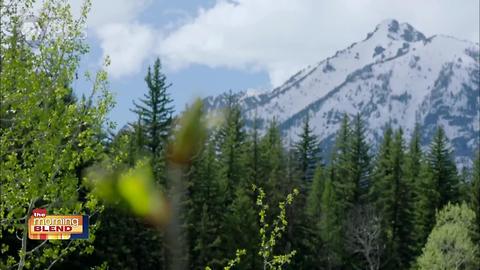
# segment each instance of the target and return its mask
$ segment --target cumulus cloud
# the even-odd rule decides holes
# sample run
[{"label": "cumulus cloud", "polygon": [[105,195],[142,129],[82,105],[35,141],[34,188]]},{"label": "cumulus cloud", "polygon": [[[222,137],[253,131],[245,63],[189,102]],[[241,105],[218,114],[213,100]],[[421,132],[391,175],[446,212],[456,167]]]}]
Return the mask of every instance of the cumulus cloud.
[{"label": "cumulus cloud", "polygon": [[[92,0],[92,5],[90,14],[89,14],[87,23],[89,28],[95,28],[106,24],[115,23],[124,23],[132,21],[153,1],[151,0]],[[82,6],[85,1],[79,0],[69,0],[74,15],[79,15]],[[35,2],[35,5],[39,7],[43,4],[43,0]]]},{"label": "cumulus cloud", "polygon": [[116,78],[127,75],[134,74],[140,70],[144,61],[151,55],[156,38],[153,30],[148,26],[134,22],[132,23],[110,23],[99,27],[96,33],[100,40],[100,46],[103,52],[103,58],[110,57],[111,63],[107,70],[112,77]]},{"label": "cumulus cloud", "polygon": [[162,55],[168,67],[178,69],[194,64],[200,64],[212,67],[225,67],[252,70],[266,70],[273,86],[279,85],[291,75],[306,65],[314,63],[333,54],[353,42],[363,39],[367,33],[373,30],[376,24],[387,18],[394,18],[402,22],[408,22],[428,36],[441,33],[478,42],[479,28],[479,1],[407,0],[394,0],[390,1],[378,0],[340,0],[332,1],[310,0],[219,0],[212,8],[199,10],[197,16],[170,33],[156,48],[158,54]]},{"label": "cumulus cloud", "polygon": [[106,24],[119,23],[128,23],[134,21],[143,10],[148,7],[152,0],[97,0],[92,2],[92,13],[90,17],[88,22],[89,26],[96,27],[101,26]]},{"label": "cumulus cloud", "polygon": [[[98,60],[99,65],[103,63],[103,59],[108,56],[112,64],[108,67],[109,74],[114,78],[124,76],[133,75],[140,71],[143,63],[154,52],[153,48],[159,36],[150,25],[138,21],[140,15],[152,2],[152,0],[94,0],[87,21],[88,34],[92,34],[98,39],[100,48],[102,49],[102,59]],[[74,15],[79,15],[83,1],[71,0],[70,2],[72,9]],[[40,7],[43,0],[35,3]]]}]

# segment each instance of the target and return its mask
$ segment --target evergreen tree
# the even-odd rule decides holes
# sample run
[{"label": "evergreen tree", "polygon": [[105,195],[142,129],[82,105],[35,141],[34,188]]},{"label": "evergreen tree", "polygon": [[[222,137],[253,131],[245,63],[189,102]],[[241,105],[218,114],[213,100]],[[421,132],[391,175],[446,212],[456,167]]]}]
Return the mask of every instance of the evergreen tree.
[{"label": "evergreen tree", "polygon": [[384,140],[380,148],[374,172],[374,181],[372,187],[372,196],[380,215],[382,222],[382,229],[387,247],[387,258],[384,259],[390,269],[404,269],[409,262],[409,255],[410,233],[412,229],[411,218],[411,198],[410,193],[411,189],[404,175],[403,167],[404,161],[404,150],[403,133],[400,128],[392,137],[392,130],[388,126],[384,134]]},{"label": "evergreen tree", "polygon": [[302,173],[298,169],[298,153],[294,147],[290,147],[290,149],[286,151],[286,165],[285,163],[286,172],[284,178],[281,182],[281,189],[282,193],[301,188],[297,196],[298,198],[292,203],[292,207],[286,210],[287,219],[292,221],[288,223],[285,239],[284,238],[285,244],[281,245],[286,247],[285,253],[289,253],[294,250],[303,256],[295,256],[292,260],[290,267],[294,269],[305,269],[308,263],[306,258],[309,256],[311,243],[309,243],[308,238],[311,232],[307,219],[305,211],[307,183],[301,178]]},{"label": "evergreen tree", "polygon": [[457,197],[458,202],[469,202],[471,198],[471,186],[473,179],[472,170],[465,166],[464,166],[458,174],[458,199]]},{"label": "evergreen tree", "polygon": [[[332,247],[335,249],[330,252],[325,253],[325,259],[331,266],[341,265],[340,263],[346,255],[346,248],[342,240],[344,235],[346,226],[347,214],[354,205],[354,199],[355,185],[352,179],[350,144],[351,136],[351,131],[347,114],[344,114],[341,125],[335,140],[335,144],[330,157],[330,163],[326,168],[325,181],[328,181],[330,186],[328,192],[326,189],[326,182],[323,186],[322,195],[322,209],[330,207],[326,213],[321,212],[322,219],[321,222],[322,225],[336,226],[336,229],[329,234],[325,239],[325,228],[321,230],[321,238],[324,248]],[[335,201],[328,201],[328,198],[332,199],[335,198]],[[329,217],[329,220],[323,220],[324,217]],[[327,201],[329,205],[324,205]],[[334,194],[325,194],[325,192],[330,193]]]},{"label": "evergreen tree", "polygon": [[353,128],[350,127],[348,116],[345,114],[342,120],[341,126],[336,138],[335,145],[332,155],[330,168],[328,170],[328,177],[332,184],[337,200],[335,209],[338,221],[337,225],[339,228],[342,241],[339,250],[342,260],[346,265],[348,260],[354,259],[348,256],[345,239],[342,239],[345,234],[348,213],[352,210],[354,206],[366,202],[370,175],[370,165],[369,148],[366,142],[364,124],[359,115],[356,116],[353,122]]},{"label": "evergreen tree", "polygon": [[[107,262],[108,266],[117,269],[139,269],[159,267],[164,267],[163,247],[162,234],[155,228],[148,224],[142,219],[118,207],[120,205],[109,205],[99,216],[101,224],[94,242],[95,249],[93,254],[87,260],[98,263]],[[141,158],[140,152],[144,144],[138,144],[138,132],[141,132],[141,125],[134,124],[132,129],[125,128],[118,132],[108,145],[108,154],[110,158],[116,165],[117,169],[133,166],[138,159]],[[130,243],[143,243],[140,245],[133,245]],[[110,241],[115,238],[115,245]]]},{"label": "evergreen tree", "polygon": [[307,199],[306,210],[307,215],[313,220],[317,222],[320,220],[320,216],[321,212],[320,213],[321,199],[322,195],[324,186],[325,178],[326,177],[324,171],[323,166],[317,166],[309,192]]},{"label": "evergreen tree", "polygon": [[366,131],[363,120],[361,118],[360,114],[357,114],[354,120],[351,139],[349,144],[350,148],[350,163],[349,167],[351,184],[354,188],[353,193],[354,195],[352,204],[364,202],[367,200],[368,191],[370,183],[370,175],[371,169],[369,151],[369,147],[366,141]]},{"label": "evergreen tree", "polygon": [[266,133],[260,141],[260,162],[261,166],[260,173],[260,177],[261,181],[260,186],[267,190],[269,190],[272,195],[268,199],[268,204],[275,205],[279,202],[282,192],[285,187],[282,183],[284,183],[286,173],[285,156],[281,135],[278,125],[274,118],[269,124]]},{"label": "evergreen tree", "polygon": [[314,224],[310,223],[310,219],[305,211],[308,192],[312,184],[312,180],[317,166],[321,165],[320,149],[318,137],[314,133],[314,131],[310,125],[310,119],[308,113],[304,120],[301,133],[298,135],[299,139],[293,146],[293,154],[289,160],[295,162],[288,162],[287,168],[291,168],[288,174],[291,179],[292,184],[288,189],[298,188],[300,191],[298,198],[294,203],[292,208],[287,211],[290,222],[287,232],[287,236],[293,250],[297,250],[303,256],[296,256],[293,261],[292,267],[296,269],[306,269],[315,267],[316,243],[315,239],[311,237],[315,230]]},{"label": "evergreen tree", "polygon": [[419,175],[419,180],[416,186],[416,195],[414,216],[415,220],[415,243],[414,247],[415,253],[420,252],[425,243],[428,236],[435,222],[435,210],[438,204],[439,193],[435,186],[431,172],[427,162],[421,162],[421,169]]},{"label": "evergreen tree", "polygon": [[149,67],[145,79],[148,89],[148,91],[140,101],[140,104],[134,102],[134,108],[132,111],[138,114],[141,122],[143,136],[143,140],[152,156],[152,161],[155,177],[159,182],[165,185],[165,180],[163,176],[164,166],[165,145],[171,129],[173,108],[172,105],[172,100],[166,90],[172,85],[166,82],[166,77],[161,71],[161,63],[159,57],[155,61],[153,68]]},{"label": "evergreen tree", "polygon": [[433,207],[433,198],[437,196],[433,190],[429,190],[431,186],[430,182],[431,178],[424,157],[421,147],[421,138],[420,127],[417,123],[410,140],[408,152],[406,156],[405,169],[405,176],[411,187],[412,187],[413,210],[414,229],[412,233],[412,243],[410,247],[412,259],[420,253],[430,229],[430,224],[434,222],[434,217],[429,207]]},{"label": "evergreen tree", "polygon": [[440,209],[448,202],[454,202],[458,201],[459,190],[458,189],[458,179],[456,166],[451,154],[448,140],[442,127],[439,127],[434,136],[427,159],[431,172],[434,185],[439,194],[439,197],[437,202],[436,209]]},{"label": "evergreen tree", "polygon": [[226,232],[228,233],[230,242],[227,246],[231,248],[226,252],[229,254],[234,254],[235,250],[239,248],[247,250],[245,257],[241,261],[238,266],[241,269],[257,269],[260,265],[260,259],[257,255],[257,251],[259,247],[257,214],[255,210],[252,206],[254,205],[253,195],[250,191],[251,189],[243,185],[238,185],[235,190],[234,199],[228,210],[226,221],[229,230]]},{"label": "evergreen tree", "polygon": [[[223,221],[224,251],[224,258],[230,258],[241,243],[243,248],[250,249],[255,247],[250,245],[254,238],[251,233],[255,231],[255,216],[251,206],[253,202],[253,197],[245,191],[250,189],[249,169],[248,141],[247,134],[244,129],[244,122],[241,112],[240,106],[235,96],[231,92],[226,96],[227,102],[224,113],[225,121],[220,127],[216,135],[217,148],[216,148],[219,165],[219,176],[222,198],[222,206],[225,212]],[[249,254],[242,264],[250,266],[253,262],[255,255]],[[249,224],[240,222],[243,218],[249,218]],[[241,241],[237,242],[239,235],[244,236]]]},{"label": "evergreen tree", "polygon": [[[161,63],[157,57],[152,70],[149,66],[145,81],[148,87],[148,91],[140,101],[140,105],[134,102],[134,108],[132,111],[136,113],[138,117],[136,123],[130,124],[132,130],[129,135],[129,142],[128,165],[133,165],[137,160],[145,155],[150,156],[155,179],[166,189],[166,175],[165,162],[164,158],[166,141],[171,129],[173,108],[171,106],[172,101],[168,95],[167,90],[170,85],[166,83],[166,77],[161,71]],[[112,266],[137,269],[151,265],[155,265],[162,268],[166,268],[166,248],[163,242],[165,236],[156,230],[147,226],[140,220],[128,214],[111,210],[115,214],[105,214],[102,218],[105,224],[109,224],[108,229],[103,230],[103,235],[97,240],[100,252],[110,252],[108,248],[108,239],[128,227],[136,228],[122,233],[127,239],[144,244],[137,248],[125,249],[118,261],[111,260]],[[126,260],[130,257],[137,258],[143,258],[143,263],[132,259]]]},{"label": "evergreen tree", "polygon": [[309,234],[306,238],[307,248],[308,253],[304,254],[306,263],[306,269],[318,269],[322,263],[322,245],[320,232],[322,231],[321,224],[322,215],[321,211],[322,203],[322,197],[325,181],[325,175],[323,167],[319,165],[316,169],[308,195],[305,209],[306,215],[306,225],[309,230]]},{"label": "evergreen tree", "polygon": [[302,182],[302,188],[308,187],[312,181],[315,170],[316,167],[321,160],[320,155],[320,150],[319,141],[318,137],[314,134],[314,130],[310,127],[310,121],[308,113],[302,125],[302,131],[299,135],[299,141],[294,145],[295,149],[296,157],[298,164],[298,168]]},{"label": "evergreen tree", "polygon": [[224,210],[222,206],[223,200],[220,188],[219,177],[219,165],[216,159],[215,148],[214,142],[210,140],[206,144],[203,150],[193,160],[189,174],[188,197],[186,208],[188,209],[187,224],[190,247],[190,257],[191,269],[201,269],[206,265],[217,267],[226,263],[218,258],[225,258],[222,247],[225,241],[223,237],[222,224],[224,214]]},{"label": "evergreen tree", "polygon": [[249,182],[258,186],[259,185],[261,169],[260,158],[261,158],[260,147],[260,142],[259,125],[258,120],[255,116],[253,123],[252,131],[247,142],[247,158],[246,158]]},{"label": "evergreen tree", "polygon": [[144,129],[142,121],[142,114],[138,114],[138,119],[136,123],[129,124],[133,128],[129,134],[129,151],[130,157],[129,164],[133,166],[135,161],[143,157],[146,153],[146,145],[145,138]]},{"label": "evergreen tree", "polygon": [[247,136],[244,130],[244,124],[239,104],[234,95],[230,93],[227,97],[227,103],[224,114],[225,116],[225,121],[220,128],[217,135],[217,150],[219,154],[220,170],[221,175],[220,178],[222,184],[222,188],[226,199],[226,206],[230,204],[234,197],[235,190],[237,185],[245,181],[247,176],[246,169],[246,142]]},{"label": "evergreen tree", "polygon": [[[384,195],[383,192],[391,185],[392,179],[391,157],[392,155],[392,142],[393,130],[389,125],[384,132],[382,144],[380,145],[379,149],[375,163],[375,167],[373,173],[373,177],[374,181],[370,192],[372,201],[375,202],[377,207],[383,207],[385,203],[384,199],[385,200],[390,200],[394,198],[390,195]],[[382,210],[379,214],[383,215]]]},{"label": "evergreen tree", "polygon": [[404,167],[406,158],[405,153],[405,149],[402,129],[399,129],[395,135],[393,147],[393,158],[392,162],[395,187],[395,198],[396,204],[394,208],[393,221],[394,221],[392,225],[394,229],[392,238],[394,241],[393,248],[394,254],[398,254],[398,267],[403,268],[408,268],[413,257],[411,247],[413,243],[413,237],[414,225],[413,221],[414,211],[413,188],[411,183],[406,176]]},{"label": "evergreen tree", "polygon": [[400,250],[402,251],[405,263],[411,264],[414,258],[419,254],[415,244],[417,239],[416,230],[416,216],[418,200],[424,194],[420,194],[420,182],[423,180],[419,177],[422,170],[423,155],[421,147],[421,141],[420,126],[417,124],[414,129],[409,143],[408,150],[405,156],[405,160],[403,168],[405,182],[407,189],[405,192],[406,200],[405,205],[406,209],[405,214],[409,216],[405,218],[410,219],[409,226],[404,229],[402,235],[407,238],[403,241],[402,245],[406,245]]},{"label": "evergreen tree", "polygon": [[[349,120],[347,114],[344,114],[341,125],[336,137],[335,144],[330,160],[331,160],[328,176],[333,186],[337,197],[342,201],[338,203],[341,205],[340,213],[346,213],[347,210],[353,206],[355,185],[350,181],[351,177],[350,162],[350,148],[349,143],[351,134],[351,130],[349,124]],[[339,217],[343,220],[343,215]]]},{"label": "evergreen tree", "polygon": [[[477,224],[480,224],[480,153],[477,153],[477,155],[474,161],[473,173],[471,193],[471,207],[475,213],[476,215],[477,220]],[[479,229],[478,233],[479,237],[478,240],[480,240],[480,228],[477,229]]]},{"label": "evergreen tree", "polygon": [[404,172],[406,180],[410,186],[412,190],[411,195],[413,200],[417,202],[417,198],[421,196],[418,191],[420,182],[420,174],[422,166],[421,165],[423,161],[423,155],[421,147],[421,141],[420,126],[417,124],[412,135],[409,143],[408,152],[405,158]]},{"label": "evergreen tree", "polygon": [[321,215],[320,224],[320,234],[324,250],[323,263],[328,270],[333,269],[337,269],[342,265],[343,253],[343,240],[341,222],[339,219],[338,199],[332,183],[330,177],[327,178],[323,189],[321,207],[320,211]]},{"label": "evergreen tree", "polygon": [[445,205],[448,201],[456,201],[458,197],[458,179],[456,173],[456,167],[454,162],[451,158],[448,146],[448,142],[443,129],[439,127],[431,143],[429,152],[420,172],[419,178],[420,180],[416,188],[415,222],[416,230],[416,235],[415,239],[416,245],[415,249],[417,253],[426,241],[429,234],[435,223],[435,213]]}]

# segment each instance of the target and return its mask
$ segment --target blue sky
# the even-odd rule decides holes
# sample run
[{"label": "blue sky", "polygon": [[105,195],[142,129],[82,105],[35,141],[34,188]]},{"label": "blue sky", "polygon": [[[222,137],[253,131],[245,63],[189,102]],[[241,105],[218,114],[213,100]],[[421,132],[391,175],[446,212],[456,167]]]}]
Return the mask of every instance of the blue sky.
[{"label": "blue sky", "polygon": [[[383,20],[390,18],[409,23],[427,36],[445,34],[479,43],[479,0],[450,1],[446,0],[340,0],[332,1],[310,0],[105,0],[92,0],[93,4],[88,23],[87,39],[92,51],[83,59],[82,69],[96,70],[107,54],[112,62],[108,69],[111,87],[118,102],[110,117],[120,127],[136,118],[130,111],[132,101],[142,96],[147,90],[143,80],[148,65],[152,64],[156,56],[161,58],[168,81],[173,84],[169,91],[174,100],[175,110],[180,111],[197,96],[215,95],[229,90],[236,91],[249,89],[266,90],[279,85],[304,66],[314,64],[353,43],[361,40]],[[71,0],[73,9],[77,11],[81,1]]]}]

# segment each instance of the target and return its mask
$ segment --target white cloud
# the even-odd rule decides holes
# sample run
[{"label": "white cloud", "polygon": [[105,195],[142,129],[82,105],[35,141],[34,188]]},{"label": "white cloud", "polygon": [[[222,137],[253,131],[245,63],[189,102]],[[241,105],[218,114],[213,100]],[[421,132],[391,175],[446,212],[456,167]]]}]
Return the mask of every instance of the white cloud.
[{"label": "white cloud", "polygon": [[[152,0],[92,0],[92,5],[91,10],[88,16],[87,25],[90,34],[94,34],[98,38],[100,47],[103,54],[102,59],[97,62],[102,65],[104,57],[110,57],[111,64],[108,68],[109,74],[114,78],[131,75],[135,74],[140,71],[143,63],[153,52],[153,48],[158,38],[158,34],[155,34],[153,29],[149,25],[138,22],[138,18],[144,9],[148,7]],[[70,1],[74,15],[79,14],[83,1],[77,0]]]},{"label": "white cloud", "polygon": [[157,51],[166,61],[168,67],[178,69],[193,64],[201,64],[213,67],[226,67],[252,70],[264,70],[268,72],[272,85],[278,85],[303,66],[314,63],[333,54],[337,50],[342,49],[351,43],[363,39],[367,33],[373,30],[376,24],[387,18],[394,18],[402,22],[408,22],[428,36],[440,33],[478,42],[479,28],[479,1],[401,0],[363,0],[339,0],[331,1],[309,0],[238,0],[234,1],[220,0],[211,9],[200,9],[196,17],[169,34],[157,47]]},{"label": "white cloud", "polygon": [[116,78],[127,75],[134,74],[140,70],[144,61],[151,55],[156,40],[154,32],[149,26],[140,24],[135,22],[130,23],[112,23],[101,26],[96,32],[100,40],[100,46],[103,51],[103,59],[108,55],[110,57],[111,63],[107,70],[112,77]]},{"label": "white cloud", "polygon": [[[95,28],[110,23],[123,23],[133,21],[153,0],[92,0],[91,12],[89,13],[87,22],[88,27]],[[79,16],[81,8],[84,4],[84,0],[68,0],[74,16]],[[43,6],[46,0],[36,0],[33,5],[33,9],[39,11]]]},{"label": "white cloud", "polygon": [[[126,23],[134,21],[137,17],[153,0],[92,0],[92,4],[91,11],[88,17],[88,27],[95,28],[112,23]],[[70,0],[73,11],[78,14],[83,3],[81,0]]]}]

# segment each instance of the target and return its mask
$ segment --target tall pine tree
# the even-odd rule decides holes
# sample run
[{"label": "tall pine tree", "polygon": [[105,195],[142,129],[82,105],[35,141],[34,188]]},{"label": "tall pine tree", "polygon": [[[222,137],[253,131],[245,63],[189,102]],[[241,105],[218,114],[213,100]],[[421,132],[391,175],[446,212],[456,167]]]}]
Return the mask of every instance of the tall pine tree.
[{"label": "tall pine tree", "polygon": [[410,241],[410,233],[412,229],[411,218],[411,200],[410,193],[411,189],[404,175],[403,165],[404,163],[404,150],[403,133],[401,129],[392,134],[393,130],[388,126],[384,134],[384,140],[380,148],[375,167],[372,188],[372,197],[382,221],[382,228],[384,240],[387,246],[386,258],[384,260],[385,267],[392,269],[404,269],[409,263],[408,252]]},{"label": "tall pine tree", "polygon": [[349,145],[350,149],[350,163],[349,167],[350,173],[350,181],[354,188],[353,193],[354,197],[352,202],[353,204],[366,202],[367,198],[370,181],[371,166],[370,161],[369,146],[366,140],[366,128],[360,114],[357,114],[354,120],[351,138]]},{"label": "tall pine tree", "polygon": [[188,209],[187,220],[187,225],[190,248],[190,259],[191,269],[202,269],[206,266],[215,267],[219,267],[226,263],[221,259],[226,257],[222,250],[222,246],[225,242],[222,236],[222,224],[224,213],[224,208],[222,207],[223,199],[220,188],[219,177],[219,165],[216,159],[215,146],[214,142],[210,139],[207,143],[204,148],[193,160],[190,171],[188,175],[189,182],[188,187],[188,199],[186,205],[186,209]]},{"label": "tall pine tree", "polygon": [[286,173],[286,158],[281,135],[277,121],[274,118],[269,124],[266,133],[260,141],[260,162],[261,166],[260,173],[260,180],[261,178],[260,186],[267,190],[269,190],[272,195],[268,200],[268,205],[277,205],[281,199],[283,194],[285,193],[283,189],[287,189],[284,184]]},{"label": "tall pine tree", "polygon": [[354,193],[356,185],[351,180],[351,162],[350,149],[351,132],[348,115],[344,113],[341,124],[335,140],[335,144],[330,157],[330,163],[326,168],[325,177],[325,181],[322,186],[322,192],[320,208],[320,235],[322,246],[324,250],[322,257],[323,264],[326,264],[328,269],[333,269],[344,265],[343,260],[346,256],[346,249],[343,236],[346,228],[347,212],[353,207],[354,197]]},{"label": "tall pine tree", "polygon": [[230,204],[234,197],[235,190],[237,185],[246,180],[246,164],[245,160],[246,150],[246,143],[247,136],[244,127],[244,123],[240,107],[236,98],[231,92],[227,96],[227,103],[224,114],[225,116],[225,121],[219,129],[217,135],[217,150],[219,154],[221,181],[226,200],[226,205]]},{"label": "tall pine tree", "polygon": [[322,226],[321,228],[322,212],[321,213],[322,204],[322,196],[326,177],[323,166],[318,165],[316,169],[308,195],[305,208],[306,220],[306,226],[309,230],[309,234],[305,240],[307,248],[307,253],[303,255],[306,262],[307,269],[319,269],[322,263],[323,251],[321,237]]},{"label": "tall pine tree", "polygon": [[448,141],[443,130],[440,126],[436,132],[430,146],[425,162],[422,162],[422,166],[419,177],[420,181],[416,184],[415,217],[415,225],[416,229],[415,244],[415,252],[418,253],[425,243],[427,238],[435,223],[435,217],[436,211],[440,210],[447,202],[451,201],[455,202],[458,197],[458,181],[456,167],[451,155],[448,145]]},{"label": "tall pine tree", "polygon": [[439,127],[434,136],[427,159],[432,176],[433,183],[436,190],[438,191],[439,195],[436,208],[441,209],[448,202],[457,202],[459,193],[458,186],[458,178],[456,166],[452,156],[448,140],[442,127]]},{"label": "tall pine tree", "polygon": [[[477,152],[477,155],[474,161],[473,173],[471,193],[471,207],[474,211],[476,215],[477,220],[477,224],[480,224],[480,153]],[[477,229],[479,229],[478,234],[480,239],[480,228]]]},{"label": "tall pine tree", "polygon": [[310,119],[308,113],[302,125],[302,132],[298,134],[299,140],[295,145],[295,149],[296,159],[298,163],[298,169],[300,172],[300,176],[302,181],[307,188],[312,181],[315,170],[316,167],[321,160],[320,153],[319,138],[315,135],[310,123]]},{"label": "tall pine tree", "polygon": [[161,71],[161,63],[159,57],[155,61],[153,68],[149,67],[145,80],[149,91],[140,100],[140,104],[135,102],[133,112],[137,113],[139,116],[145,143],[152,157],[152,163],[156,180],[165,185],[164,166],[165,145],[171,129],[173,108],[172,105],[172,100],[166,90],[171,86],[166,81],[166,77]]},{"label": "tall pine tree", "polygon": [[[355,185],[351,180],[350,157],[350,145],[351,131],[347,114],[344,114],[341,125],[336,137],[333,151],[331,156],[328,176],[335,190],[337,198],[339,198],[339,203],[341,207],[339,215],[345,213],[353,206]],[[345,218],[342,215],[340,219]]]},{"label": "tall pine tree", "polygon": [[324,250],[323,255],[323,264],[327,270],[338,269],[343,265],[344,253],[342,228],[341,216],[339,216],[338,199],[331,180],[332,177],[327,178],[323,189],[322,196],[320,214],[321,212],[320,227],[320,234]]}]

